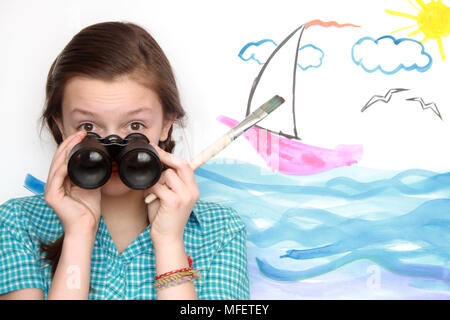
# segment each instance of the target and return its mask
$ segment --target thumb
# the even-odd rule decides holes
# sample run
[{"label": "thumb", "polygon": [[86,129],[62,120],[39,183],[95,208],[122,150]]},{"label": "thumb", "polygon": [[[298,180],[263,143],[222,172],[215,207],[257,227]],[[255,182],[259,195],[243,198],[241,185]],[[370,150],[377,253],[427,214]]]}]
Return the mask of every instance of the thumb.
[{"label": "thumb", "polygon": [[160,207],[160,200],[161,199],[157,198],[149,204],[147,206],[149,222],[150,222],[150,225],[152,225],[154,220],[155,219],[157,214]]}]

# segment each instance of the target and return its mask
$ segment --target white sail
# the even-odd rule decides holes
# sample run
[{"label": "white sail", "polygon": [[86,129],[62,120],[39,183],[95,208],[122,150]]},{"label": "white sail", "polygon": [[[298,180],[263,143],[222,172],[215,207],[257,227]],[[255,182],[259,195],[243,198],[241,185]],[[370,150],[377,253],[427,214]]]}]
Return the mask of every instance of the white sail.
[{"label": "white sail", "polygon": [[249,95],[249,99],[247,107],[247,115],[267,100],[267,96],[275,94],[282,96],[286,101],[284,105],[277,110],[274,114],[260,122],[258,126],[262,127],[275,133],[281,133],[292,138],[301,138],[298,128],[295,121],[295,112],[298,107],[295,95],[299,93],[295,83],[296,81],[297,73],[301,71],[298,64],[299,60],[299,48],[301,44],[301,38],[304,28],[304,24],[290,34],[274,48],[272,54],[268,57],[255,80]]}]

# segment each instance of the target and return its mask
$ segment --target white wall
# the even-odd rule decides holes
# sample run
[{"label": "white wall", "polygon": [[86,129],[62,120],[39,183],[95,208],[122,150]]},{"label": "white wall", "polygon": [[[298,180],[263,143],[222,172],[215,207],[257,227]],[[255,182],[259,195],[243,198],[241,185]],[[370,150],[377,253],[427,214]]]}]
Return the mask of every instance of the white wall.
[{"label": "white wall", "polygon": [[[313,1],[119,1],[104,0],[92,1],[46,0],[34,1],[0,0],[0,110],[2,145],[0,161],[0,203],[11,197],[31,194],[21,186],[27,172],[45,181],[55,147],[52,140],[47,134],[39,135],[39,117],[43,107],[46,76],[52,62],[65,45],[81,28],[98,22],[115,20],[136,22],[149,30],[165,51],[175,70],[183,102],[189,118],[187,132],[190,148],[189,152],[180,149],[180,154],[196,154],[228,129],[216,121],[217,116],[224,115],[240,120],[244,117],[248,94],[260,66],[242,61],[238,56],[240,49],[249,42],[269,38],[280,41],[297,26],[314,19],[333,20],[363,25],[362,29],[343,29],[338,33],[330,28],[311,29],[304,41],[320,40],[327,49],[327,66],[315,73],[306,73],[298,76],[309,89],[297,96],[301,107],[301,130],[305,143],[332,148],[339,144],[362,143],[366,149],[361,164],[368,167],[397,169],[413,167],[435,170],[445,170],[449,168],[450,153],[448,147],[450,111],[448,89],[448,79],[450,52],[449,39],[443,39],[448,61],[442,61],[434,41],[427,41],[426,48],[434,58],[433,68],[426,73],[406,72],[393,76],[375,74],[371,76],[354,66],[346,69],[341,63],[342,59],[348,59],[350,47],[343,49],[340,44],[354,42],[361,36],[379,37],[414,23],[407,19],[385,14],[384,9],[415,13],[416,11],[407,0],[387,1],[335,1],[331,0]],[[444,121],[437,121],[431,114],[401,103],[389,113],[383,112],[388,105],[381,105],[370,114],[358,111],[373,94],[385,94],[385,88],[410,87],[426,99],[437,102]],[[261,164],[261,160],[245,139],[240,138],[219,155]],[[269,88],[257,97],[262,102],[277,94]]]}]

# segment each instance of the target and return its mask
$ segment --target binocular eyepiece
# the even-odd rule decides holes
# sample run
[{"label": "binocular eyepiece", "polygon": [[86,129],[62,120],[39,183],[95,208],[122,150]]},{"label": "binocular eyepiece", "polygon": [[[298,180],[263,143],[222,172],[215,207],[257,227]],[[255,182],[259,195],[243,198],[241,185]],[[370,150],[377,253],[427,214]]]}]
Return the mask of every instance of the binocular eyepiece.
[{"label": "binocular eyepiece", "polygon": [[161,175],[163,168],[157,152],[149,143],[149,141],[145,135],[138,133],[133,133],[129,135],[124,139],[116,135],[112,135],[102,138],[97,134],[92,132],[88,132],[85,138],[72,149],[69,155],[68,170],[68,174],[72,182],[82,188],[87,189],[94,189],[102,186],[108,181],[111,175],[113,162],[117,162],[119,176],[124,184],[133,189],[143,190],[152,186],[158,181]]}]

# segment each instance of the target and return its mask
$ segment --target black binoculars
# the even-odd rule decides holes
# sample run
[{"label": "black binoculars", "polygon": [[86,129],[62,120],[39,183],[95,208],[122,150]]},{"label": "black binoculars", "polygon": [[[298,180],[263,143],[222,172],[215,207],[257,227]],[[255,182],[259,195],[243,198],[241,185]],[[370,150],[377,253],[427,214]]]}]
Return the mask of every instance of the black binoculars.
[{"label": "black binoculars", "polygon": [[119,176],[124,184],[133,189],[142,190],[153,186],[160,178],[163,168],[157,152],[149,143],[149,141],[145,135],[138,133],[133,133],[127,136],[123,139],[116,135],[112,135],[102,138],[97,134],[92,132],[88,132],[85,138],[72,149],[69,155],[68,170],[68,174],[72,182],[79,187],[86,189],[94,189],[100,187],[106,183],[111,175],[113,162],[117,162]]}]

